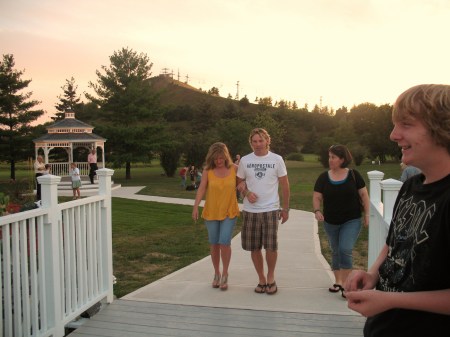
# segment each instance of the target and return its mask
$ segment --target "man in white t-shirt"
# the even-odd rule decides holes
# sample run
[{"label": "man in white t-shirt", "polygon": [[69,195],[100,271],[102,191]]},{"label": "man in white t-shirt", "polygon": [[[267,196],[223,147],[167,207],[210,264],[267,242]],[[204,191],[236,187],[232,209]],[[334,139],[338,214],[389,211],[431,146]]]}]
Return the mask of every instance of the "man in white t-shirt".
[{"label": "man in white t-shirt", "polygon": [[[237,174],[238,185],[245,180],[245,187],[241,189],[243,197],[243,227],[241,233],[243,250],[251,251],[251,257],[259,279],[255,292],[260,293],[274,294],[278,291],[274,273],[277,260],[278,241],[277,236],[279,218],[284,223],[289,219],[289,199],[290,195],[289,184],[286,167],[282,157],[269,151],[271,139],[266,130],[259,128],[251,130],[249,141],[254,152],[241,158]],[[266,276],[264,272],[264,260],[262,252],[263,246],[266,251],[266,260],[268,271]],[[281,185],[283,206],[280,210],[280,202],[278,192],[279,183]]]}]

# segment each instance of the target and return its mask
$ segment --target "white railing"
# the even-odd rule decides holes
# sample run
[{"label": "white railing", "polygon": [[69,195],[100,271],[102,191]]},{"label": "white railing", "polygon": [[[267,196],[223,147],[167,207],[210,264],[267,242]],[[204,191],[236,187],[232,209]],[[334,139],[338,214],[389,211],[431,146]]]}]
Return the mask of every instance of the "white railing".
[{"label": "white railing", "polygon": [[99,195],[59,204],[57,187],[61,178],[53,175],[45,175],[38,178],[42,186],[42,208],[0,217],[0,295],[2,299],[0,307],[2,318],[0,325],[0,336],[16,337],[33,336],[47,336],[62,337],[65,333],[64,327],[83,312],[98,302],[104,300],[111,304],[113,299],[111,208],[111,177],[115,171],[106,169],[96,171],[99,178]]},{"label": "white railing", "polygon": [[390,222],[392,218],[394,204],[399,191],[402,185],[400,181],[393,179],[382,180],[384,176],[384,172],[374,171],[369,171],[368,175],[370,182],[370,197],[371,205],[370,212],[368,252],[368,267],[370,267],[375,261],[378,256],[381,249],[384,246],[386,237],[389,229]]},{"label": "white railing", "polygon": [[[51,174],[62,177],[65,176],[69,176],[70,168],[70,163],[66,162],[66,163],[61,162],[59,163],[51,163]],[[89,170],[90,168],[89,163],[85,162],[77,162],[76,164],[80,171],[80,175],[87,175],[89,174]]]}]

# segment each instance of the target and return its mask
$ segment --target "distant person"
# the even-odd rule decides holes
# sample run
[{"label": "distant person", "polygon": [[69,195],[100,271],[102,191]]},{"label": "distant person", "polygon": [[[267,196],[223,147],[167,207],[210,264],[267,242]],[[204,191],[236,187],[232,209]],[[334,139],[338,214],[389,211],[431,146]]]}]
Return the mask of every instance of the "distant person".
[{"label": "distant person", "polygon": [[191,165],[189,168],[189,173],[191,184],[192,186],[196,187],[197,171],[197,170],[194,165]]},{"label": "distant person", "polygon": [[449,336],[450,330],[450,143],[450,85],[436,85],[431,84],[412,87],[401,94],[394,103],[392,115],[394,127],[389,138],[398,144],[402,152],[402,160],[405,164],[415,166],[421,170],[423,174],[413,176],[402,185],[395,202],[386,243],[375,262],[368,271],[354,271],[347,280],[345,287],[349,308],[368,317],[364,329],[364,337],[420,337],[427,336],[440,337]]},{"label": "distant person", "polygon": [[[222,143],[215,143],[210,146],[205,162],[205,165],[200,185],[197,192],[192,214],[192,218],[197,222],[199,215],[198,207],[206,192],[206,200],[202,214],[208,231],[208,235],[210,246],[211,257],[214,269],[214,275],[212,287],[224,290],[228,289],[228,270],[231,258],[231,241],[233,230],[240,212],[235,195],[236,185],[236,175],[237,167],[233,163],[226,145]],[[220,262],[222,259],[222,271],[220,271]]]},{"label": "distant person", "polygon": [[[333,293],[340,292],[345,298],[343,286],[353,267],[353,249],[361,230],[362,222],[367,228],[369,221],[370,200],[364,180],[358,171],[347,168],[352,161],[351,153],[345,145],[334,145],[329,148],[329,170],[320,174],[314,186],[313,199],[314,214],[317,221],[323,221],[324,228],[327,235],[332,253],[332,262],[331,267],[335,277],[335,282],[328,290]],[[361,214],[363,207],[364,213],[364,219]],[[323,210],[320,209],[323,203]]]},{"label": "distant person", "polygon": [[184,189],[186,188],[186,179],[187,175],[188,167],[182,167],[179,172],[179,175],[181,179],[181,188]]},{"label": "distant person", "polygon": [[45,164],[45,168],[43,172],[42,171],[42,175],[47,175],[51,173],[51,165],[49,164]]},{"label": "distant person", "polygon": [[[261,128],[257,128],[250,131],[249,142],[253,152],[241,158],[237,174],[239,186],[245,186],[240,190],[243,194],[243,224],[241,235],[243,249],[251,252],[251,256],[259,281],[254,291],[260,293],[274,294],[279,290],[275,278],[275,270],[278,254],[278,222],[281,218],[281,223],[285,223],[289,217],[289,201],[290,195],[289,184],[286,166],[282,157],[270,151],[271,138],[267,131]],[[262,252],[263,247],[266,253],[267,276],[264,271],[264,258]],[[278,191],[280,184],[281,186],[283,207],[281,208]]]},{"label": "distant person", "polygon": [[76,163],[71,163],[70,166],[71,167],[70,174],[72,182],[73,196],[74,200],[81,197],[80,192],[80,188],[82,184],[81,181],[80,172],[78,168],[77,167]]},{"label": "distant person", "polygon": [[45,165],[42,156],[38,155],[34,164],[35,179],[36,189],[36,200],[39,201],[41,200],[41,186],[39,182],[37,181],[37,177],[42,176],[45,169]]},{"label": "distant person", "polygon": [[407,165],[402,162],[401,164],[402,172],[400,179],[401,182],[404,182],[409,178],[413,176],[421,173],[421,170],[413,166],[409,165]]},{"label": "distant person", "polygon": [[97,158],[96,150],[94,147],[89,154],[88,157],[88,162],[90,167],[89,176],[89,177],[91,184],[94,184],[94,177],[96,174],[97,169],[98,171]]},{"label": "distant person", "polygon": [[241,157],[240,154],[237,154],[235,157],[235,162],[233,162],[237,165],[239,165]]}]

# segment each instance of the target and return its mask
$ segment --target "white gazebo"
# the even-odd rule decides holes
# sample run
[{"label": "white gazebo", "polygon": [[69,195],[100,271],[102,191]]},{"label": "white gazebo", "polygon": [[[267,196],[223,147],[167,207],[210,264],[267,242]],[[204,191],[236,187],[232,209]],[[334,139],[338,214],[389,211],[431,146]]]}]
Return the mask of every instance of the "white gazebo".
[{"label": "white gazebo", "polygon": [[[89,151],[95,147],[96,151],[99,147],[101,151],[101,163],[98,164],[99,168],[105,168],[105,163],[104,146],[106,139],[97,135],[92,132],[94,127],[75,118],[75,113],[71,111],[65,113],[65,118],[47,127],[48,133],[32,141],[35,143],[35,154],[37,158],[40,148],[44,153],[44,162],[49,164],[49,153],[56,148],[63,148],[67,153],[68,162],[51,163],[52,167],[52,175],[69,176],[70,163],[74,162],[74,151],[78,148],[85,148]],[[89,171],[89,165],[86,158],[85,162],[80,161],[76,162],[77,166],[80,171],[80,175],[88,175]]]}]

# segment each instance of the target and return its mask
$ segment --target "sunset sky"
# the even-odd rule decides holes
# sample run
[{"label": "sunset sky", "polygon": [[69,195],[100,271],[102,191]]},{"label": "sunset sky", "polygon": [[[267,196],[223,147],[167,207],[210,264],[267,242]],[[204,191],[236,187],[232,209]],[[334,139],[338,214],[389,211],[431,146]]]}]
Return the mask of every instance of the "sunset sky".
[{"label": "sunset sky", "polygon": [[240,98],[246,94],[251,102],[257,97],[271,96],[274,102],[280,99],[296,101],[299,106],[320,104],[335,108],[368,102],[376,104],[392,103],[401,92],[414,85],[424,83],[450,83],[450,0],[185,0],[79,0],[75,1],[47,0],[0,0],[0,54],[14,54],[17,70],[26,70],[23,79],[33,79],[28,89],[33,92],[32,98],[43,102],[40,107],[47,111],[46,118],[56,113],[54,108],[66,79],[75,78],[79,94],[89,90],[87,82],[97,80],[95,71],[110,65],[109,57],[124,46],[147,54],[153,64],[152,73],[158,76],[164,67],[169,69],[184,82],[189,75],[189,85],[207,90],[214,86],[219,88],[220,96],[236,95],[238,80]]}]

